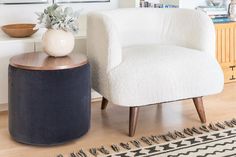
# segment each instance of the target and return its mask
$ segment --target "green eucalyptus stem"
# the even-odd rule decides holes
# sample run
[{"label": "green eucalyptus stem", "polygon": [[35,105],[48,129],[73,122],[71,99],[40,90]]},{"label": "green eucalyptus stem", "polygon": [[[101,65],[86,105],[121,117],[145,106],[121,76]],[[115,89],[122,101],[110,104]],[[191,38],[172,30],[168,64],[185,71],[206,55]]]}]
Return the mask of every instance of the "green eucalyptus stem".
[{"label": "green eucalyptus stem", "polygon": [[74,12],[72,8],[71,7],[67,7],[64,9],[60,6],[58,4],[54,4],[44,9],[44,12],[36,13],[38,17],[38,23],[36,26],[36,28],[43,28],[59,30],[63,30],[68,32],[77,33],[79,29],[79,25],[78,27],[79,21],[79,12]]}]

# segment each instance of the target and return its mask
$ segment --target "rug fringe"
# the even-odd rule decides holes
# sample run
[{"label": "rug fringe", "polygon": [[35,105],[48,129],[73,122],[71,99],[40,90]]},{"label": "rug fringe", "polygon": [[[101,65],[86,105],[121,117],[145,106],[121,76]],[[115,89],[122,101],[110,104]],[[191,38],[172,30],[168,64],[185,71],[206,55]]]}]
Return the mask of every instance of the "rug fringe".
[{"label": "rug fringe", "polygon": [[[232,128],[236,127],[236,120],[234,117],[232,120],[228,121],[213,123],[211,123],[207,125],[203,125],[198,128],[194,127],[190,128],[185,128],[182,132],[175,130],[173,133],[169,132],[167,134],[156,136],[158,135],[152,135],[148,137],[141,137],[140,139],[136,139],[126,143],[123,142],[118,145],[114,144],[110,146],[111,150],[115,153],[118,153],[122,151],[122,149],[120,149],[120,147],[126,150],[130,150],[132,149],[131,145],[135,147],[135,148],[139,148],[142,147],[142,143],[149,146],[156,144],[160,144],[162,142],[169,142],[178,139],[182,139],[188,137],[194,136],[195,135],[199,135],[204,133],[208,133],[221,130],[223,129]],[[113,153],[103,146],[102,146],[98,148],[91,148],[87,151],[95,157],[99,156],[100,153],[105,156],[107,156]],[[70,157],[88,157],[88,156],[82,149],[75,153],[76,152],[70,153]],[[61,154],[60,154],[56,156],[59,157],[65,157]]]}]

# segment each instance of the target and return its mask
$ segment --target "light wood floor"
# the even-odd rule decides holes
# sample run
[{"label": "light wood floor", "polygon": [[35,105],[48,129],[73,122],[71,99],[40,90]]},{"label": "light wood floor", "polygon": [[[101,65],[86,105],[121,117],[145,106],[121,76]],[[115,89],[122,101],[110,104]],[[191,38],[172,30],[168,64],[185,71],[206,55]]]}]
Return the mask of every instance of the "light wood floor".
[{"label": "light wood floor", "polygon": [[[37,147],[29,146],[17,143],[12,140],[11,139],[8,132],[7,117],[7,112],[0,113],[0,157],[55,157],[57,154],[62,153],[67,157],[70,152],[76,151],[82,148],[86,149],[103,145],[107,145],[132,140],[127,136],[128,130],[128,109],[126,108],[116,106],[109,104],[109,105],[106,111],[100,111],[100,103],[92,103],[92,126],[88,134],[77,140],[61,146],[51,147]],[[146,107],[141,109],[135,138],[138,138],[142,136],[154,134],[156,135],[177,129],[181,130],[185,127],[196,126],[200,125],[200,123],[192,101],[188,100],[187,101],[177,102]],[[204,100],[206,113],[207,114],[208,122],[215,121],[228,120],[236,116],[236,84],[227,84],[223,93],[213,96],[206,97]]]}]

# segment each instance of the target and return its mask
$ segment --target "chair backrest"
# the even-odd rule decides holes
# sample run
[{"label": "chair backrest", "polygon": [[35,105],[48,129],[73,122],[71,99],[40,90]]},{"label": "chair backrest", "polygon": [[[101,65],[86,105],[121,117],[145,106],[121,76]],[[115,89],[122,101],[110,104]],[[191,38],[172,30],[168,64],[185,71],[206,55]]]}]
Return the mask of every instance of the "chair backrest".
[{"label": "chair backrest", "polygon": [[214,26],[209,17],[203,13],[199,11],[184,9],[136,9],[121,9],[103,12],[104,16],[108,17],[106,22],[111,23],[116,30],[122,47],[134,45],[147,44],[153,43],[168,44],[172,44],[205,51],[210,51],[210,53],[215,53],[215,33]]}]

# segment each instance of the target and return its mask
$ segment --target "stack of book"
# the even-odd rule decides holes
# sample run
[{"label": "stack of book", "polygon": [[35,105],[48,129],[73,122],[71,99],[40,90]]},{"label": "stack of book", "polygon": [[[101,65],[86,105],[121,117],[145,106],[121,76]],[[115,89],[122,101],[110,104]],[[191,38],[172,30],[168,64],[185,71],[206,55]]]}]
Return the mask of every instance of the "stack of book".
[{"label": "stack of book", "polygon": [[140,0],[140,7],[143,8],[175,8],[179,7],[175,5],[170,5],[166,4],[165,6],[165,4],[161,4],[160,1],[153,2],[148,0]]},{"label": "stack of book", "polygon": [[200,6],[195,9],[200,10],[204,12],[212,19],[214,23],[220,23],[231,22],[230,18],[228,16],[228,12],[227,8],[223,6],[221,7],[204,6]]}]

